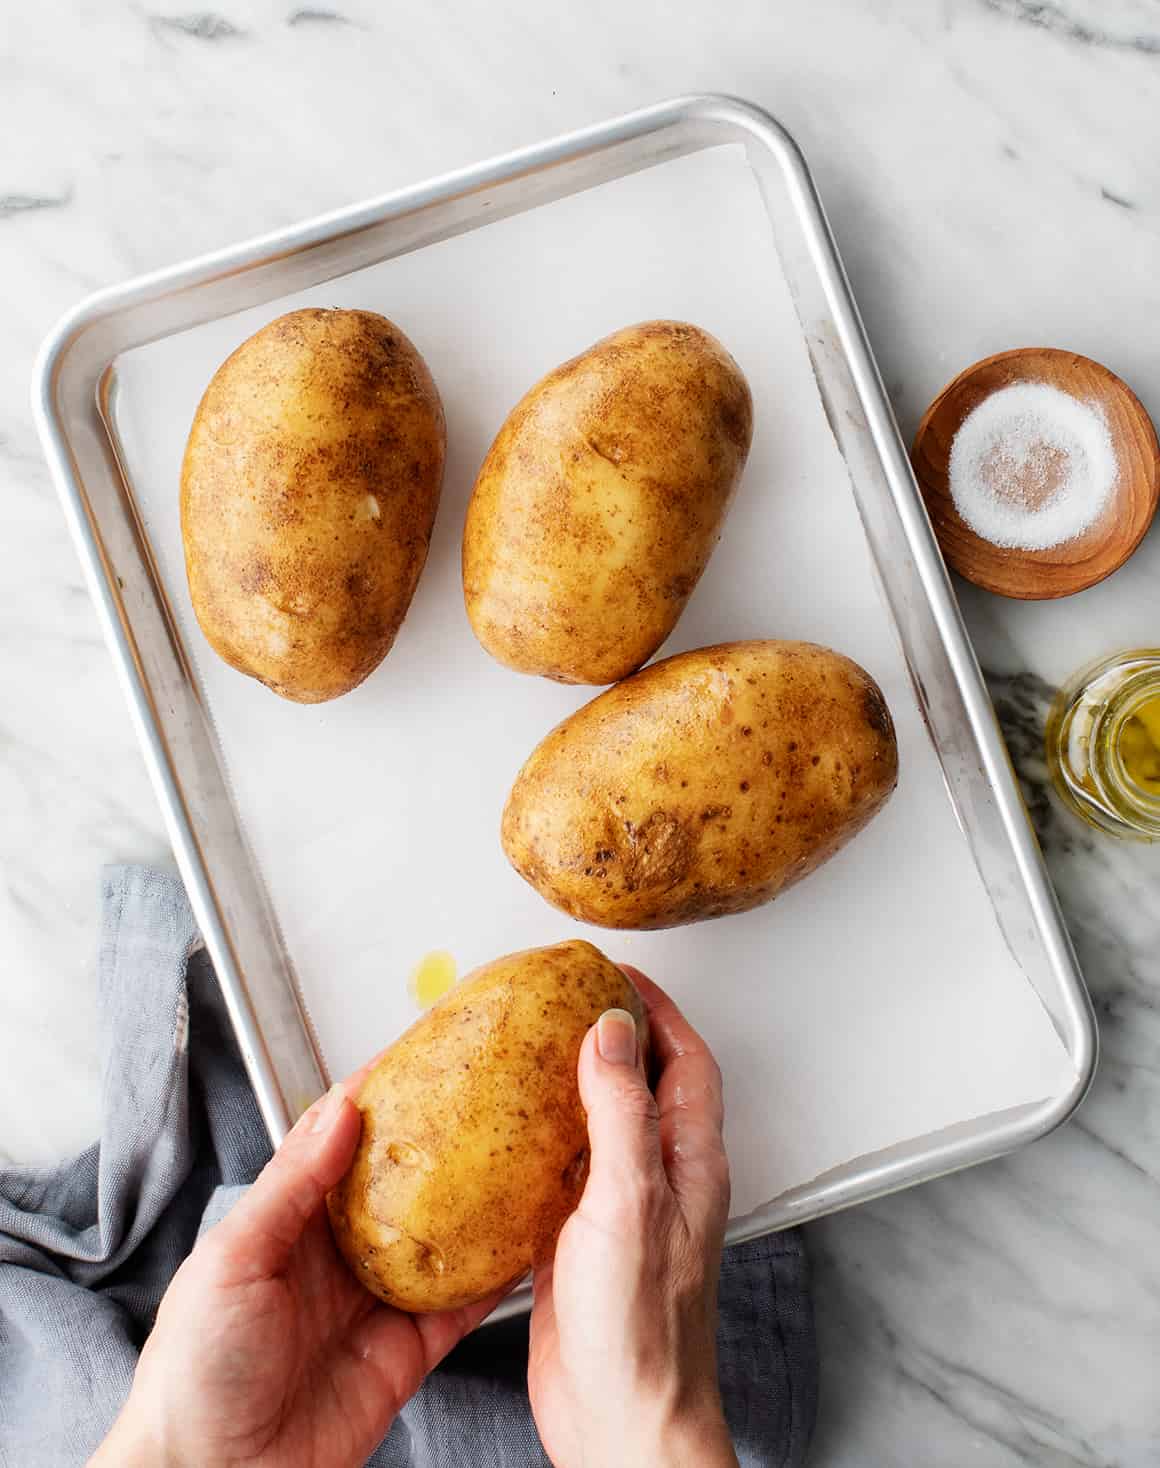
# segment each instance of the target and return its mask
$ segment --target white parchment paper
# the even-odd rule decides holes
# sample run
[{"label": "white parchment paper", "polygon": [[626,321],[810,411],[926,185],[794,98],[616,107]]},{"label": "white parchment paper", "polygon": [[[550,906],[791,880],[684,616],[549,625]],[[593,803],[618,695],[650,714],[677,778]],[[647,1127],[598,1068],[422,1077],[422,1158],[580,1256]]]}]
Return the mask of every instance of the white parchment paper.
[{"label": "white parchment paper", "polygon": [[[131,482],[189,654],[212,711],[242,820],[269,890],[331,1073],[345,1074],[414,1020],[407,975],[428,950],[450,949],[463,972],[499,954],[580,934],[662,980],[709,1039],[725,1071],[735,1216],[843,1162],[959,1121],[1057,1093],[1072,1081],[1072,1066],[1043,1009],[1006,948],[951,808],[874,578],[844,465],[827,427],[757,185],[739,147],[722,147],[673,162],[149,346],[120,358],[118,422]],[[820,640],[856,658],[879,680],[897,720],[901,783],[886,811],[826,867],[770,907],[745,915],[647,936],[587,929],[551,909],[509,869],[498,842],[499,814],[512,777],[543,733],[594,693],[513,674],[493,663],[473,639],[463,609],[458,566],[462,521],[474,474],[507,411],[541,374],[621,325],[661,315],[691,320],[718,335],[740,362],[753,388],[757,423],[751,458],[721,545],[665,653],[726,639],[769,636]],[[225,356],[268,319],[306,303],[366,307],[396,320],[424,353],[444,398],[450,441],[444,496],[427,569],[392,654],[360,690],[330,705],[295,707],[228,668],[209,651],[189,607],[179,533],[177,484],[185,438],[202,389]]]}]

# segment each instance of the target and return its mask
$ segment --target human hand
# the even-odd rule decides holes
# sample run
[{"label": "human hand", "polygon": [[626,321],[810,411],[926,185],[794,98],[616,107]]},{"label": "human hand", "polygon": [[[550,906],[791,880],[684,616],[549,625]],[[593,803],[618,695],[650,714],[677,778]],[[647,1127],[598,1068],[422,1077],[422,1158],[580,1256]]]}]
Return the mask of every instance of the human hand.
[{"label": "human hand", "polygon": [[324,1199],[351,1162],[360,1132],[359,1112],[351,1100],[369,1066],[341,1086],[336,1086],[303,1115],[243,1199],[199,1241],[170,1284],[141,1357],[128,1402],[89,1468],[187,1468],[343,1468],[364,1463],[401,1407],[442,1357],[493,1308],[499,1298],[440,1315],[410,1316],[380,1303],[355,1280],[333,1244]]},{"label": "human hand", "polygon": [[668,997],[635,969],[627,969],[648,1010],[652,1051],[659,1072],[654,1097],[645,1081],[632,1019],[619,1010],[603,1016],[584,1041],[579,1062],[580,1092],[588,1117],[591,1164],[582,1200],[561,1231],[553,1263],[536,1271],[530,1341],[529,1392],[540,1437],[556,1468],[629,1468],[643,1463],[723,1468],[737,1463],[725,1425],[716,1376],[716,1292],[729,1198],[728,1166],[722,1139],[721,1074],[708,1048]]}]

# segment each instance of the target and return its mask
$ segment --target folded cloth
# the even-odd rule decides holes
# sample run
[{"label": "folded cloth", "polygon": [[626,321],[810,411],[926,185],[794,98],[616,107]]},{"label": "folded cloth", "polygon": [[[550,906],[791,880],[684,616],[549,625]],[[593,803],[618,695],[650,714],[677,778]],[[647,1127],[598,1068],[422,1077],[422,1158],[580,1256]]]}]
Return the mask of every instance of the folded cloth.
[{"label": "folded cloth", "polygon": [[[106,1044],[102,1140],[62,1167],[0,1169],[0,1465],[10,1468],[60,1468],[84,1462],[105,1435],[128,1392],[138,1355],[170,1278],[202,1228],[217,1220],[266,1161],[270,1150],[213,975],[179,879],[166,872],[124,865],[106,872],[98,980]],[[720,1289],[719,1372],[729,1422],[743,1468],[801,1464],[805,1459],[816,1403],[817,1370],[805,1254],[797,1234],[785,1233],[726,1250]],[[486,1327],[461,1345],[413,1398],[369,1462],[375,1468],[513,1468],[546,1464],[530,1414],[525,1384],[527,1321],[518,1319]]]}]

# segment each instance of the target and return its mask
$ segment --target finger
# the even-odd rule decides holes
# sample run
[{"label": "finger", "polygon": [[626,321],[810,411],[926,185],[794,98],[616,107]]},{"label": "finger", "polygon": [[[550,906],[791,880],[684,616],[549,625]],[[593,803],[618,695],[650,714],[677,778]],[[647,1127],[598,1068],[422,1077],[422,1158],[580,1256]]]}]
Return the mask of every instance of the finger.
[{"label": "finger", "polygon": [[724,1115],[722,1080],[720,1070],[707,1044],[685,1017],[670,996],[638,969],[622,965],[622,970],[636,987],[648,1014],[650,1038],[658,1072],[655,1090],[661,1116],[677,1107],[684,1110],[696,1110],[720,1132]]},{"label": "finger", "polygon": [[356,1457],[361,1463],[385,1434],[395,1416],[442,1358],[492,1311],[507,1292],[505,1288],[475,1305],[452,1311],[423,1316],[409,1314],[378,1302],[344,1334],[343,1348],[331,1364],[336,1397],[344,1403],[348,1424],[354,1427],[358,1439]]},{"label": "finger", "polygon": [[713,1226],[728,1210],[728,1168],[723,1139],[724,1104],[722,1074],[707,1044],[665,992],[638,969],[621,966],[638,991],[648,1013],[651,1041],[659,1072],[655,1088],[663,1160],[674,1190],[685,1200],[694,1202]]},{"label": "finger", "polygon": [[533,1278],[533,1302],[529,1324],[529,1364],[534,1364],[539,1360],[544,1347],[542,1343],[550,1343],[556,1338],[557,1332],[554,1297],[554,1259],[536,1268]]},{"label": "finger", "polygon": [[554,1275],[554,1258],[534,1269],[532,1280],[533,1288],[533,1304],[537,1309],[552,1303]]},{"label": "finger", "polygon": [[633,1017],[623,1010],[609,1010],[587,1033],[580,1051],[578,1075],[581,1100],[587,1114],[590,1160],[584,1195],[586,1211],[597,1205],[605,1212],[628,1199],[639,1197],[643,1189],[663,1181],[657,1106],[640,1066],[637,1033]]},{"label": "finger", "polygon": [[465,1337],[485,1321],[520,1281],[512,1281],[482,1301],[451,1311],[414,1316],[414,1321],[423,1345],[426,1364],[424,1372],[429,1372]]},{"label": "finger", "polygon": [[505,1298],[517,1281],[505,1286],[479,1302],[452,1310],[425,1314],[409,1314],[385,1305],[376,1306],[349,1334],[346,1344],[355,1361],[376,1367],[394,1398],[393,1407],[396,1412],[418,1388],[424,1378],[466,1336],[479,1326]]},{"label": "finger", "polygon": [[337,1084],[304,1113],[244,1197],[206,1237],[213,1240],[230,1283],[239,1283],[280,1273],[311,1218],[322,1205],[327,1192],[341,1179],[351,1162],[361,1130],[361,1118],[341,1084]]}]

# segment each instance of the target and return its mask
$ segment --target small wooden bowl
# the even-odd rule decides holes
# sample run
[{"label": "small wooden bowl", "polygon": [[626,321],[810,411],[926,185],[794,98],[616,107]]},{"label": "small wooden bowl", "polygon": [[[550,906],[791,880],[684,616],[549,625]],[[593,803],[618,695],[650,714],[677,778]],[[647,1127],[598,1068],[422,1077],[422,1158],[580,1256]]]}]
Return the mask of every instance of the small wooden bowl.
[{"label": "small wooden bowl", "polygon": [[[1108,369],[1085,356],[1053,348],[1025,348],[1003,352],[983,359],[955,377],[934,400],[919,425],[911,453],[912,463],[937,538],[948,564],[967,580],[990,591],[1013,598],[1035,600],[1065,596],[1094,585],[1119,568],[1139,545],[1155,514],[1160,493],[1160,444],[1149,416],[1131,389]],[[1020,382],[1041,382],[1103,408],[1120,471],[1103,514],[1080,537],[1042,551],[999,547],[978,536],[958,515],[949,488],[949,460],[952,441],[967,416],[992,392]]]}]

